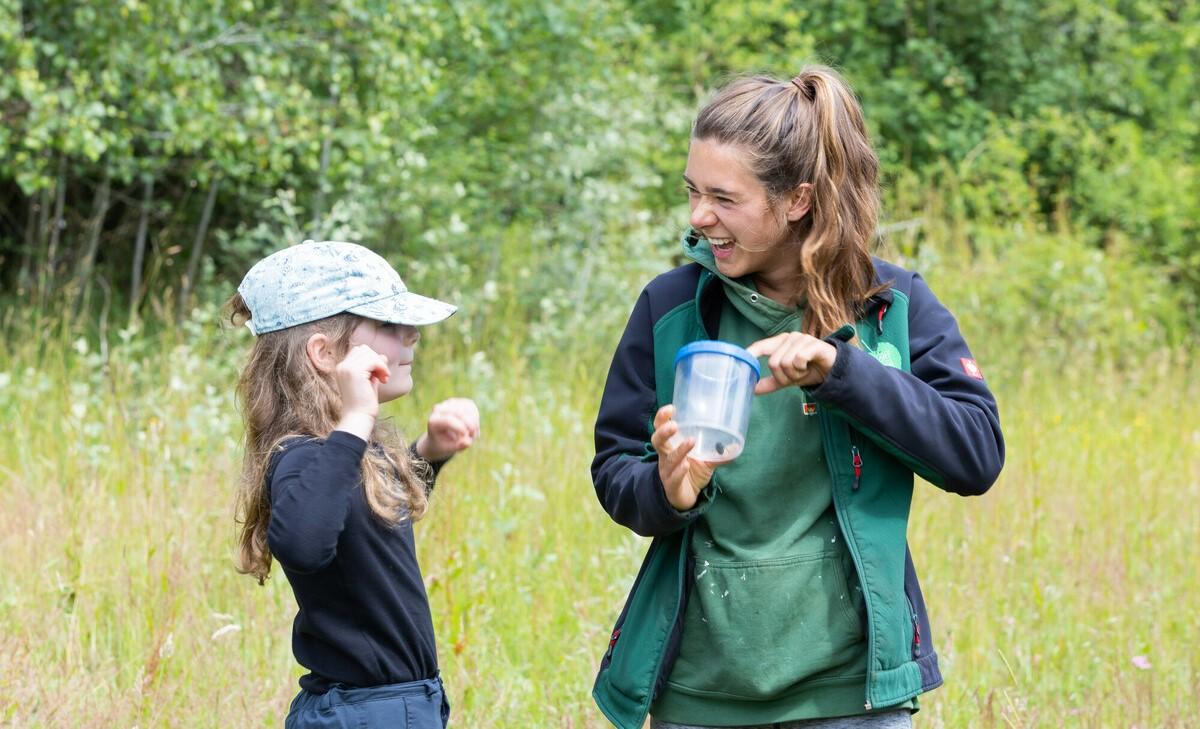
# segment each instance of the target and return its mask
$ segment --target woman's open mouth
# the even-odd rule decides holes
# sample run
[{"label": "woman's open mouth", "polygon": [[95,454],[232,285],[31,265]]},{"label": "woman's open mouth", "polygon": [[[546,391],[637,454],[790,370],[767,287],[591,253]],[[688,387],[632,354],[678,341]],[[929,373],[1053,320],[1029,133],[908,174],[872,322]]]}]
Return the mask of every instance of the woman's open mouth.
[{"label": "woman's open mouth", "polygon": [[719,259],[727,258],[733,253],[735,246],[735,241],[731,239],[709,238],[710,247],[715,257]]}]

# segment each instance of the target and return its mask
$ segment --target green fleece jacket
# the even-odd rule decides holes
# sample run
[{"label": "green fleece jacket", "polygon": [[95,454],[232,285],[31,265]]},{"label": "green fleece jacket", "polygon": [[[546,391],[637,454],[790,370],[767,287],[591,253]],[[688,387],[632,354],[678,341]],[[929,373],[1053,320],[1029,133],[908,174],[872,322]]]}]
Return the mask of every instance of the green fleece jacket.
[{"label": "green fleece jacket", "polygon": [[[837,524],[817,409],[801,388],[787,388],[754,399],[745,450],[735,461],[717,468],[713,485],[722,493],[696,522],[691,549],[693,557],[692,593],[686,610],[678,659],[651,713],[658,718],[680,724],[744,725],[861,714],[866,672],[865,606],[849,552]],[[803,310],[778,304],[745,283],[721,276],[707,247],[697,246],[688,255],[720,278],[729,305],[722,308],[718,338],[742,346],[779,333],[801,330]]]}]

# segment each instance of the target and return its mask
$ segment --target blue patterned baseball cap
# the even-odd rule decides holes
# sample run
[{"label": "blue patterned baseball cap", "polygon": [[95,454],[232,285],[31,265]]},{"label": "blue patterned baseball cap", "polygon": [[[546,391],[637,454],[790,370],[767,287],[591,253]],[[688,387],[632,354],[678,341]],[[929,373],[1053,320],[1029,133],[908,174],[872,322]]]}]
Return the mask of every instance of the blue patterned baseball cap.
[{"label": "blue patterned baseball cap", "polygon": [[237,289],[252,314],[247,326],[256,336],[348,312],[377,321],[418,326],[431,324],[444,320],[457,310],[454,305],[416,294],[408,290],[398,274],[384,258],[362,246],[348,242],[308,240],[275,253],[254,264]]}]

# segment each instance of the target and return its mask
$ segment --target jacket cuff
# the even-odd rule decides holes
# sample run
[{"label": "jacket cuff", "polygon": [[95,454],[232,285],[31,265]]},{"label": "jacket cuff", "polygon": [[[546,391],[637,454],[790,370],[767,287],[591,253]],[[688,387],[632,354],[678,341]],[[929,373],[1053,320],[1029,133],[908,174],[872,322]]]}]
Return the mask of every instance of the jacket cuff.
[{"label": "jacket cuff", "polygon": [[858,348],[839,338],[830,337],[824,340],[835,346],[837,353],[834,364],[824,380],[816,386],[804,388],[805,392],[818,400],[836,402],[847,386],[850,371],[853,367],[853,361],[858,356],[864,354]]},{"label": "jacket cuff", "polygon": [[359,459],[363,457],[368,445],[366,441],[356,435],[345,431],[333,430],[325,442],[328,445],[332,445],[349,450]]},{"label": "jacket cuff", "polygon": [[418,468],[418,474],[422,479],[426,486],[427,493],[432,491],[441,468],[453,458],[453,454],[445,459],[434,461],[429,461],[418,454],[415,441],[408,446],[408,453],[411,461],[417,464],[425,464],[429,467],[424,469]]},{"label": "jacket cuff", "polygon": [[676,528],[680,528],[693,521],[707,511],[715,495],[714,484],[712,480],[704,487],[698,495],[696,504],[689,510],[681,511],[674,507],[666,497],[665,488],[656,467],[651,479],[661,510],[668,522],[672,523]]}]

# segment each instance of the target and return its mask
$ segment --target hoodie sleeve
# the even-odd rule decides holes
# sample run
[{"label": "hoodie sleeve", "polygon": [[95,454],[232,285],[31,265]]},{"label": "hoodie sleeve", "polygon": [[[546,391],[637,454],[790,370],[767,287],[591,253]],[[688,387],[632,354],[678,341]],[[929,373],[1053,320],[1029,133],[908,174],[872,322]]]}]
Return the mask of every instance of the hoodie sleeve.
[{"label": "hoodie sleeve", "polygon": [[414,466],[414,470],[425,486],[426,495],[430,495],[435,487],[437,478],[442,468],[454,455],[439,461],[429,461],[420,456],[416,447],[416,440],[408,446],[408,455]]},{"label": "hoodie sleeve", "polygon": [[952,316],[918,275],[913,276],[909,297],[909,326],[911,373],[883,365],[871,355],[843,341],[829,340],[839,349],[834,366],[823,384],[809,390],[813,397],[831,407],[873,441],[902,460],[921,477],[946,490],[963,495],[984,494],[997,479],[1004,462],[1004,446],[997,406]]},{"label": "hoodie sleeve", "polygon": [[280,455],[270,478],[271,513],[268,528],[268,545],[272,554],[286,567],[298,573],[311,573],[328,566],[336,556],[338,542],[346,521],[352,498],[362,479],[361,462],[368,444],[360,438],[344,431],[334,431],[325,441],[309,440],[299,442]]},{"label": "hoodie sleeve", "polygon": [[658,469],[657,456],[649,441],[657,403],[654,374],[653,329],[648,294],[643,291],[634,308],[613,358],[606,382],[595,427],[596,456],[592,463],[591,472],[597,497],[614,521],[643,536],[662,536],[678,530],[694,519],[702,512],[712,488],[702,491],[700,506],[687,512],[679,512],[667,500]]}]

